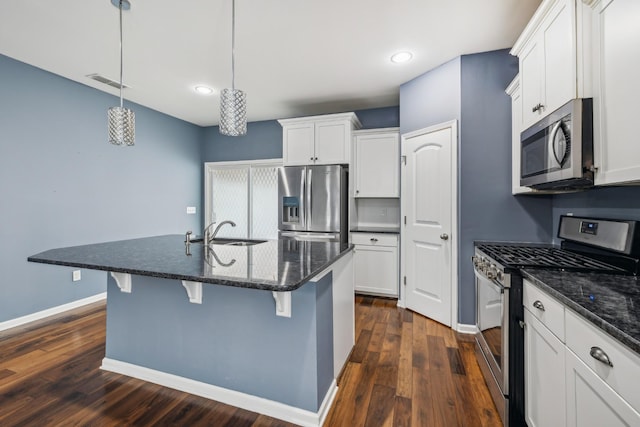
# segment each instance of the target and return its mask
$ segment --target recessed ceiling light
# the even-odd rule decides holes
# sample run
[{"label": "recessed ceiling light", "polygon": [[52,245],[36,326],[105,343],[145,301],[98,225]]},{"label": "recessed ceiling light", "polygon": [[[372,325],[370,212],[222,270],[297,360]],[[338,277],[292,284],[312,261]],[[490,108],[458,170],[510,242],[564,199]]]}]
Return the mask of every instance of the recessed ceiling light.
[{"label": "recessed ceiling light", "polygon": [[195,86],[195,91],[203,95],[209,95],[213,93],[213,89],[209,87],[200,85],[199,86]]},{"label": "recessed ceiling light", "polygon": [[409,61],[412,57],[413,56],[411,52],[405,51],[400,52],[396,53],[390,57],[391,61],[395,63],[401,63]]}]

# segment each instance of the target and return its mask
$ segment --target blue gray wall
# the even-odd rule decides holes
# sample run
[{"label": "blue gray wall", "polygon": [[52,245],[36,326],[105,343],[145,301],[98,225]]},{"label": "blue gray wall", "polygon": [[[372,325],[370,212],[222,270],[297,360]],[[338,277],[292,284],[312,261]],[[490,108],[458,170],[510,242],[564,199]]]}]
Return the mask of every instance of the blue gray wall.
[{"label": "blue gray wall", "polygon": [[504,90],[517,72],[517,59],[509,55],[506,50],[464,56],[457,58],[402,85],[400,89],[400,125],[402,134],[454,119],[459,120],[458,165],[458,280],[459,292],[458,321],[464,324],[475,324],[475,282],[470,260],[473,252],[475,240],[500,240],[549,241],[551,225],[551,198],[525,199],[511,196],[511,100]]},{"label": "blue gray wall", "polygon": [[455,119],[460,121],[461,113],[461,86],[460,82],[461,74],[460,69],[462,60],[458,57],[400,86],[400,130],[401,134],[410,132]]},{"label": "blue gray wall", "polygon": [[186,206],[201,207],[202,165],[201,141],[204,133],[201,128],[137,105],[132,106],[136,114],[136,146],[124,148],[110,145],[107,141],[107,109],[118,104],[118,98],[0,55],[0,289],[0,322],[12,319],[103,292],[106,288],[106,273],[83,270],[81,282],[71,282],[71,268],[27,263],[28,256],[51,248],[169,233],[183,233],[188,229],[201,229],[200,215],[186,215]]},{"label": "blue gray wall", "polygon": [[244,288],[204,284],[202,304],[190,304],[185,290],[179,281],[140,276],[132,276],[132,293],[122,293],[110,276],[107,306],[107,330],[106,357],[280,402],[317,413],[333,379],[332,275],[328,274],[317,283],[308,283],[292,293],[292,318],[277,317],[275,313],[275,305],[271,292]]}]

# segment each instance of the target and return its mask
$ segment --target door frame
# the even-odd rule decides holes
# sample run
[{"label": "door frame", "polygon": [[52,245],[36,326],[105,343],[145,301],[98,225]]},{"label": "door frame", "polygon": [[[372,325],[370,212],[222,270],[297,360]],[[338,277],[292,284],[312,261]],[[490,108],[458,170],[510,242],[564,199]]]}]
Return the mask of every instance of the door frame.
[{"label": "door frame", "polygon": [[[401,134],[401,154],[406,140],[449,128],[451,129],[451,181],[452,185],[451,204],[451,240],[451,270],[450,274],[451,286],[451,329],[458,330],[458,290],[459,286],[458,279],[458,245],[459,241],[458,230],[458,153],[459,149],[458,122],[455,118],[454,120],[448,121],[407,133]],[[406,271],[406,258],[404,249],[407,241],[406,234],[406,225],[404,221],[406,214],[405,200],[406,186],[406,159],[402,158],[401,183],[401,208],[400,212],[401,220],[400,270],[400,289],[398,307],[406,307],[405,303],[406,287],[405,283]]]}]

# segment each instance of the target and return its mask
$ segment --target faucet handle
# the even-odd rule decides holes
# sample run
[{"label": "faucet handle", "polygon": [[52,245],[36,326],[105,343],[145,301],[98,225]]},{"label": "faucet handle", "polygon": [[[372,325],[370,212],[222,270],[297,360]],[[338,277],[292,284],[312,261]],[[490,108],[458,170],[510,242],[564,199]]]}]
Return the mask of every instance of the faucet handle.
[{"label": "faucet handle", "polygon": [[188,230],[185,235],[185,242],[186,244],[190,244],[191,242],[192,231],[190,230]]}]

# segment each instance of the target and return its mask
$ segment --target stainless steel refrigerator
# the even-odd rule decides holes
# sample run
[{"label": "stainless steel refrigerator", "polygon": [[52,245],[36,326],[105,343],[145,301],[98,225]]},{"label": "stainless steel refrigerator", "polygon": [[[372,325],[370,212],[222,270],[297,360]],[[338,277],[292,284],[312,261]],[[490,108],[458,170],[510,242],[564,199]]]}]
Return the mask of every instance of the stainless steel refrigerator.
[{"label": "stainless steel refrigerator", "polygon": [[279,228],[281,237],[303,240],[317,240],[340,241],[346,242],[348,238],[348,168],[340,165],[328,165],[324,166],[288,166],[279,168]]}]

